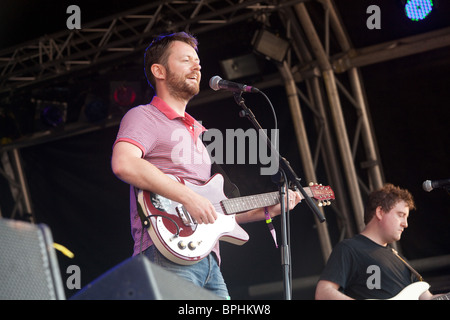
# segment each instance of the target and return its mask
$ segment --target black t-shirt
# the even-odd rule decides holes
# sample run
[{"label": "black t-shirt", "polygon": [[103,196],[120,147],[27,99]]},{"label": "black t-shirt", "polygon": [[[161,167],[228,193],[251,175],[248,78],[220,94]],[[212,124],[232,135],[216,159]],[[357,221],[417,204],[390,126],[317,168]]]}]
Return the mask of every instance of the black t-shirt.
[{"label": "black t-shirt", "polygon": [[323,272],[319,280],[327,280],[336,283],[340,285],[340,290],[345,294],[356,299],[389,299],[396,295],[409,284],[418,280],[405,265],[392,251],[390,246],[385,247],[378,244],[363,235],[359,234],[352,238],[344,240],[337,244],[330,256]]}]

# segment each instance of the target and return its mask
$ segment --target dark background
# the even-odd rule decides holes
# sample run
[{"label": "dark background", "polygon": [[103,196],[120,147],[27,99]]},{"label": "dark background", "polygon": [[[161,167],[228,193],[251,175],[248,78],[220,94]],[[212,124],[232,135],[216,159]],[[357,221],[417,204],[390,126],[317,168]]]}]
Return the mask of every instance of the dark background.
[{"label": "dark background", "polygon": [[[418,209],[410,214],[409,225],[400,242],[403,253],[410,260],[420,259],[450,254],[449,217],[450,196],[441,189],[428,193],[422,190],[422,181],[449,178],[448,161],[449,108],[450,94],[449,78],[450,66],[450,47],[440,49],[363,67],[361,71],[383,168],[385,180],[410,190],[415,197]],[[49,225],[55,241],[66,246],[76,254],[73,260],[58,253],[63,280],[68,265],[75,264],[81,267],[83,286],[130,256],[132,252],[132,241],[129,229],[129,187],[113,175],[110,166],[111,149],[118,127],[114,126],[59,140],[24,147],[20,150],[37,222]],[[146,1],[42,1],[4,0],[0,6],[0,50],[41,36],[64,30],[67,17],[66,9],[69,4],[78,4],[81,9],[82,24],[144,4]],[[398,1],[356,1],[341,0],[335,1],[354,48],[360,48],[450,26],[450,7],[448,1],[438,1],[439,6],[425,22],[412,22],[405,18]],[[236,247],[225,243],[222,247],[223,263],[222,268],[233,299],[255,298],[249,295],[249,286],[282,281],[280,250],[276,249],[264,222],[244,226],[252,238],[244,247]],[[219,61],[252,51],[250,42],[258,22],[248,21],[199,35],[200,57],[202,63],[202,91],[210,90],[207,83],[210,77],[221,73]],[[300,204],[291,214],[292,278],[317,277],[324,265],[312,213],[305,204]],[[230,94],[228,98],[205,105],[195,105],[187,111],[210,128],[227,129],[252,128],[247,119],[238,117],[239,108]],[[264,90],[276,109],[281,137],[280,153],[288,159],[299,176],[303,176],[298,150],[284,88],[274,87]],[[224,168],[239,187],[242,195],[276,190],[270,178],[259,175],[259,165],[228,165]],[[273,128],[273,118],[267,102],[260,95],[246,96],[246,103],[254,112],[263,127]],[[134,57],[126,67],[118,69],[113,77],[138,80],[146,92],[140,57]],[[381,9],[381,30],[369,30],[366,26],[367,15],[366,8],[371,4],[377,4]],[[0,178],[0,204],[3,216],[12,209],[12,204],[7,182]],[[92,77],[80,75],[77,80],[102,90],[112,78],[107,74]],[[335,213],[329,208],[325,210],[333,246],[339,240],[339,234]],[[294,291],[293,299],[313,299],[313,287]],[[448,282],[449,267],[430,272],[430,276]],[[263,72],[269,73],[276,70],[271,63],[263,62]],[[260,298],[283,299],[280,291]],[[343,102],[344,115],[352,115],[351,106]],[[313,16],[320,20],[320,15],[313,4],[310,8]],[[318,167],[318,175],[322,183],[327,184],[326,177]],[[143,95],[143,103],[150,99],[151,91]],[[280,236],[280,219],[274,223]],[[67,290],[67,297],[71,296],[75,291]],[[311,115],[305,112],[306,119],[311,121]]]}]

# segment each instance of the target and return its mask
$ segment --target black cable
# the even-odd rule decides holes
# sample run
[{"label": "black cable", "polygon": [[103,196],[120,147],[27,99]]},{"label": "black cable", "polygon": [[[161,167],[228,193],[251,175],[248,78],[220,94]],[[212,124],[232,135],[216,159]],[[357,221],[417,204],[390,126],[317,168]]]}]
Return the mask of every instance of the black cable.
[{"label": "black cable", "polygon": [[[159,217],[165,218],[171,221],[175,226],[177,230],[175,237],[178,237],[180,233],[180,229],[177,223],[171,218],[167,216],[163,215],[155,214],[151,214],[153,215],[147,215],[146,218]],[[143,237],[144,231],[144,226],[142,229],[140,241],[140,254],[142,254]]]},{"label": "black cable", "polygon": [[177,223],[171,218],[167,216],[163,215],[155,214],[150,214],[152,215],[148,215],[147,218],[158,217],[159,217],[165,218],[171,221],[175,226],[177,230],[176,234],[174,235],[177,237],[178,237],[180,233],[180,229]]},{"label": "black cable", "polygon": [[274,117],[274,121],[275,125],[274,128],[276,129],[278,128],[277,121],[278,123],[276,113],[274,108],[270,100],[266,95],[264,92],[260,91],[258,92],[262,95],[263,95],[264,98],[268,101],[269,105],[270,106]]}]

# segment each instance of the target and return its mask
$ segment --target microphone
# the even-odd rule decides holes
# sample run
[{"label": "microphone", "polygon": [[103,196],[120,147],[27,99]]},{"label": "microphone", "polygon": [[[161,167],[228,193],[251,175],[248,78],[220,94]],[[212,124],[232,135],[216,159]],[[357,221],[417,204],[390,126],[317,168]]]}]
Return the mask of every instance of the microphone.
[{"label": "microphone", "polygon": [[423,182],[423,189],[428,192],[432,191],[433,189],[440,188],[450,188],[450,179],[445,179],[441,180],[427,180]]},{"label": "microphone", "polygon": [[260,92],[260,90],[251,86],[246,85],[233,82],[225,80],[218,76],[215,76],[210,79],[209,84],[210,88],[216,91],[220,89],[223,89],[228,91],[237,92],[241,92],[256,93]]}]

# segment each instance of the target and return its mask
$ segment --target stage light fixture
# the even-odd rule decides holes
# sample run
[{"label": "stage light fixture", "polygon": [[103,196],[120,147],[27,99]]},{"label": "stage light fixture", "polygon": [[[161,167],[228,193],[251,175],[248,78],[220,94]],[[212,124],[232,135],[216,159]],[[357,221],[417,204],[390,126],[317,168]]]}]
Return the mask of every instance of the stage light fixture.
[{"label": "stage light fixture", "polygon": [[262,29],[255,33],[252,43],[255,51],[263,55],[268,59],[270,59],[280,63],[283,62],[289,48],[289,44],[288,40],[282,38],[264,29]]},{"label": "stage light fixture", "polygon": [[85,105],[84,114],[88,122],[96,122],[104,120],[108,117],[109,107],[107,103],[102,99],[97,97],[92,97],[94,98],[89,98]]},{"label": "stage light fixture", "polygon": [[240,56],[220,61],[220,64],[226,78],[226,79],[233,80],[246,77],[255,75],[260,73],[260,68],[254,54],[248,54]]},{"label": "stage light fixture", "polygon": [[67,117],[67,102],[51,101],[41,101],[37,100],[37,113],[36,115],[41,125],[37,125],[36,129],[55,128],[61,127],[65,124]]},{"label": "stage light fixture", "polygon": [[113,94],[114,102],[123,107],[129,107],[133,106],[136,100],[137,96],[137,94],[133,86],[127,85],[125,85],[127,84],[116,87]]},{"label": "stage light fixture", "polygon": [[142,103],[143,98],[142,95],[141,83],[134,81],[120,80],[122,81],[111,81],[110,84],[109,96],[110,102],[110,114],[114,116],[118,115],[122,115],[129,109]]},{"label": "stage light fixture", "polygon": [[434,5],[433,0],[407,0],[404,5],[404,8],[406,16],[413,21],[420,21],[424,19],[432,12]]}]

